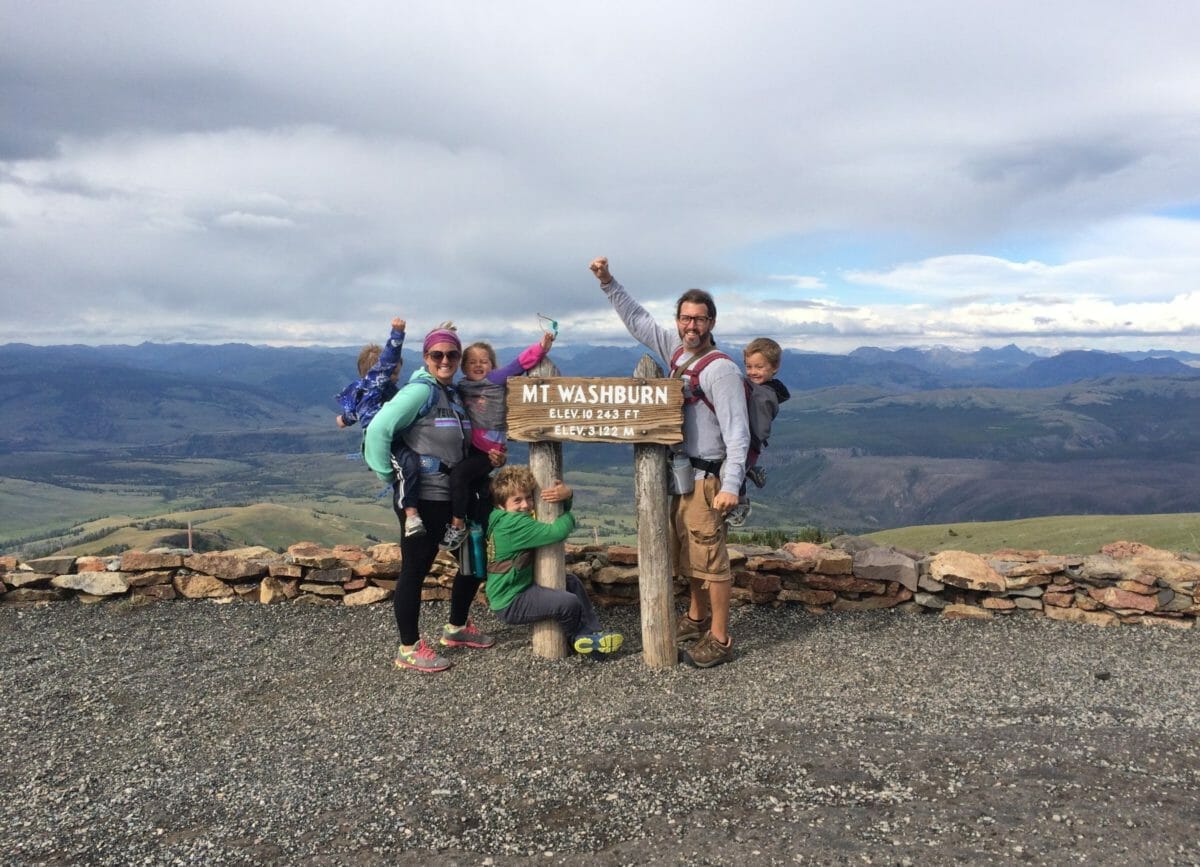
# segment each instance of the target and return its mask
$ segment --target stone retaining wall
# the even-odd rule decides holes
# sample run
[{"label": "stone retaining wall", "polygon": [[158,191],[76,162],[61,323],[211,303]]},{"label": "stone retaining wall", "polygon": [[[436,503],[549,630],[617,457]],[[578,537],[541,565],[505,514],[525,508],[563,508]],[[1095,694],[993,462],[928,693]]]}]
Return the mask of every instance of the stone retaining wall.
[{"label": "stone retaining wall", "polygon": [[[980,619],[1025,614],[1094,625],[1139,624],[1191,628],[1200,612],[1200,558],[1118,541],[1089,556],[1061,556],[1042,551],[1000,550],[984,556],[953,550],[930,555],[879,547],[854,537],[842,537],[827,546],[796,542],[777,549],[731,546],[735,582],[733,604],[801,605],[815,612],[850,612],[884,608],[941,613],[943,617]],[[183,598],[232,602],[365,605],[389,601],[401,566],[400,546],[387,543],[366,548],[298,543],[282,554],[260,547],[199,554],[176,550],[128,551],[118,556],[50,556],[22,563],[12,556],[0,557],[0,604],[38,604],[72,599],[87,604],[121,597],[142,603]],[[567,568],[582,579],[599,605],[638,604],[637,553],[632,547],[568,546]],[[448,600],[457,562],[442,553],[425,581],[422,600]],[[676,582],[677,595],[685,595],[686,582]]]}]

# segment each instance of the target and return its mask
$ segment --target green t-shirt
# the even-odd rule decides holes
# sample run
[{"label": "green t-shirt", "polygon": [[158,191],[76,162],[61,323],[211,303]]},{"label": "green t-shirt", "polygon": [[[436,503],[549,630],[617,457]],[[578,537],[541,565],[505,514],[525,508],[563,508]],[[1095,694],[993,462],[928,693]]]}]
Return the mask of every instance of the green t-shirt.
[{"label": "green t-shirt", "polygon": [[[576,526],[569,499],[565,504],[566,512],[550,523],[543,523],[527,513],[494,509],[489,517],[488,562],[492,563],[511,560],[521,552],[564,541]],[[502,573],[489,572],[486,584],[486,592],[491,610],[498,611],[507,608],[518,595],[533,584],[533,565],[531,560],[524,567],[515,566]]]}]

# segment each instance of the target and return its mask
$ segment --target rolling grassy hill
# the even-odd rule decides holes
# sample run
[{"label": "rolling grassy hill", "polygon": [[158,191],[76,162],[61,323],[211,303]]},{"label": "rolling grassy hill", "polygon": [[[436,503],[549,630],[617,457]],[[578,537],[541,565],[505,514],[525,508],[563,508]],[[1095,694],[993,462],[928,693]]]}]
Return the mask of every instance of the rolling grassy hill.
[{"label": "rolling grassy hill", "polygon": [[[368,546],[379,541],[399,541],[395,519],[384,504],[364,506],[361,502],[330,496],[316,506],[301,504],[265,504],[174,512],[147,519],[115,516],[81,525],[77,542],[64,537],[62,546],[53,546],[38,553],[90,554],[159,547],[186,547],[189,521],[195,550],[216,550],[260,545],[280,551],[297,541],[312,541],[322,545],[353,544]],[[919,551],[962,550],[984,554],[1001,548],[1040,549],[1059,554],[1091,554],[1107,543],[1120,540],[1139,542],[1166,550],[1200,552],[1200,513],[1148,515],[1058,516],[1009,521],[956,523],[899,528],[867,534],[873,542]],[[636,544],[636,523],[632,513],[603,507],[577,509],[580,524],[571,541],[588,542],[598,539],[605,544]],[[782,527],[788,539],[800,539],[804,527]],[[576,480],[577,490],[586,490],[589,482]]]},{"label": "rolling grassy hill", "polygon": [[963,550],[978,553],[986,553],[1003,548],[1045,550],[1051,553],[1084,555],[1096,553],[1102,545],[1116,541],[1132,541],[1171,551],[1200,552],[1200,513],[1151,515],[1105,515],[1059,516],[1007,521],[929,525],[900,528],[868,534],[868,538],[880,544],[920,551]]},{"label": "rolling grassy hill", "polygon": [[349,544],[368,545],[395,537],[396,520],[389,510],[381,507],[369,518],[337,512],[335,502],[329,510],[302,505],[260,503],[251,505],[171,512],[148,519],[116,516],[83,524],[78,528],[81,541],[68,542],[59,550],[66,555],[113,553],[126,549],[145,550],[156,547],[187,547],[188,527],[190,522],[194,549],[198,551],[236,548],[260,545],[280,551],[298,541],[311,541],[324,545]]}]

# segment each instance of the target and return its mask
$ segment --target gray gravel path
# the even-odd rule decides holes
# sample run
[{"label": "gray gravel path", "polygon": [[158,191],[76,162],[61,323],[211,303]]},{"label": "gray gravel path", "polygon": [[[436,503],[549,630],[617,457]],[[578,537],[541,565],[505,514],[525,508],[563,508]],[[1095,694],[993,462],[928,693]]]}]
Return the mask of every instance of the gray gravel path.
[{"label": "gray gravel path", "polygon": [[[1095,629],[1022,617],[981,624],[890,612],[819,617],[794,609],[742,608],[733,613],[740,658],[718,669],[653,672],[642,667],[636,610],[601,611],[604,621],[626,632],[628,653],[609,661],[534,659],[527,629],[503,628],[484,613],[476,621],[501,639],[494,651],[454,651],[455,669],[437,677],[390,670],[393,631],[390,608],[178,604],[61,604],[33,610],[0,605],[0,692],[4,704],[0,768],[0,857],[9,864],[557,864],[583,860],[596,864],[991,863],[1199,863],[1194,835],[1200,824],[1200,694],[1195,687],[1200,633],[1145,628]],[[445,607],[431,604],[422,617],[427,632],[442,622]]]}]

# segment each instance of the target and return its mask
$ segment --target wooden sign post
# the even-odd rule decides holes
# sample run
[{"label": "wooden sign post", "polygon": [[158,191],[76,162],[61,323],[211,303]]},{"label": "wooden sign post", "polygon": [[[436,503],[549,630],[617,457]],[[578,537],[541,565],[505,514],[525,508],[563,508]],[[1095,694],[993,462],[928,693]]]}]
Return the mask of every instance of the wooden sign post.
[{"label": "wooden sign post", "polygon": [[[682,441],[683,393],[679,379],[662,378],[661,368],[648,356],[643,357],[631,379],[556,377],[557,369],[546,359],[529,376],[510,381],[508,391],[508,434],[511,439],[530,442],[530,465],[541,487],[562,478],[561,442],[599,442],[630,443],[635,445],[635,497],[638,519],[639,582],[644,662],[654,669],[676,665],[672,579],[669,540],[669,497],[667,491],[667,446]],[[565,589],[565,558],[562,544],[539,549],[535,565],[535,582],[544,586]],[[547,658],[561,658],[567,651],[557,625],[548,622],[534,626],[534,653]],[[538,519],[549,522],[563,512],[558,504],[538,503]]]},{"label": "wooden sign post", "polygon": [[[666,444],[640,443],[634,446],[635,498],[638,532],[639,594],[641,615],[644,663],[651,668],[670,668],[679,661],[675,642],[675,618],[672,583],[674,572],[669,541],[670,527],[670,498],[667,482],[668,450]],[[662,377],[662,370],[649,355],[643,355],[635,371],[635,376]]]},{"label": "wooden sign post", "polygon": [[[530,468],[541,490],[563,478],[562,451],[560,442],[539,441],[530,443],[529,453]],[[539,586],[565,591],[565,547],[562,542],[537,548],[534,561],[534,580]],[[567,652],[566,638],[555,621],[543,620],[533,623],[533,650],[536,656],[553,659],[565,658]],[[563,504],[538,500],[535,513],[538,520],[550,524],[564,512]],[[531,372],[541,377],[557,376],[558,368],[550,359],[543,359]],[[523,378],[513,382],[524,382]],[[516,385],[509,385],[511,391]]]}]

